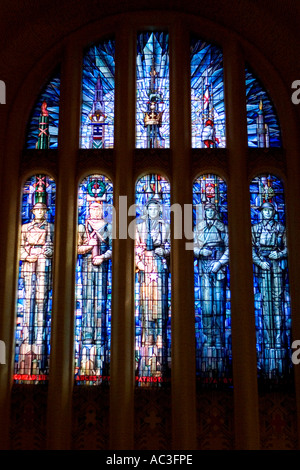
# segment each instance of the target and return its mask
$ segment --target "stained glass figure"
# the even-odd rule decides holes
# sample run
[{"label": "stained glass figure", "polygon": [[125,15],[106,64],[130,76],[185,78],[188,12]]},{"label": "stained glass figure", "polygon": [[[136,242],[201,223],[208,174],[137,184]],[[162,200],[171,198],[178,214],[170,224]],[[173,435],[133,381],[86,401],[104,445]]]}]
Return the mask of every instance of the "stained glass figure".
[{"label": "stained glass figure", "polygon": [[112,148],[114,144],[114,110],[115,88],[115,43],[113,39],[106,39],[97,44],[93,44],[86,52],[83,59],[82,84],[81,132],[80,143],[80,148],[93,148],[97,149]]},{"label": "stained glass figure", "polygon": [[28,179],[23,187],[22,202],[21,227],[19,254],[20,261],[18,285],[17,314],[15,341],[15,371],[14,380],[19,383],[41,383],[48,380],[50,348],[52,301],[52,271],[54,244],[55,199],[56,189],[54,180],[46,175],[36,175]]},{"label": "stained glass figure", "polygon": [[170,319],[171,313],[170,238],[170,186],[167,180],[159,175],[150,174],[139,179],[136,186],[136,202],[137,212],[135,250],[136,273],[135,284],[135,335],[136,367],[136,382],[138,386],[161,385],[168,382],[170,375],[171,339]]},{"label": "stained glass figure", "polygon": [[253,179],[250,186],[252,233],[252,248],[253,258],[256,335],[258,369],[259,379],[286,380],[291,371],[291,319],[288,269],[288,256],[285,221],[285,213],[284,190],[282,182],[276,177],[265,173]]},{"label": "stained glass figure", "polygon": [[199,383],[204,384],[212,383],[217,384],[225,383],[232,384],[231,359],[231,318],[230,295],[229,250],[227,204],[227,185],[218,175],[208,174],[196,179],[193,186],[194,247],[194,289],[195,311],[196,349],[196,371]]},{"label": "stained glass figure", "polygon": [[249,67],[246,67],[245,73],[246,77],[246,98],[247,120],[248,142],[248,147],[257,147],[262,148],[277,147],[281,147],[281,135],[279,123],[274,106],[265,89],[253,72],[251,71]]},{"label": "stained glass figure", "polygon": [[218,47],[201,40],[196,37],[191,37],[191,111],[192,133],[192,148],[214,148],[226,146],[225,122],[224,88],[223,73],[223,57],[222,50]]},{"label": "stained glass figure", "polygon": [[49,81],[40,94],[36,102],[31,115],[27,129],[26,142],[26,149],[39,149],[58,148],[59,114],[60,90],[60,73],[59,71],[54,74],[53,78]]},{"label": "stained glass figure", "polygon": [[110,367],[111,323],[111,298],[112,268],[111,264],[112,250],[113,202],[113,185],[107,177],[95,174],[89,176],[82,181],[79,188],[78,201],[78,253],[76,271],[76,302],[75,335],[75,384],[83,384],[96,385],[108,382]]},{"label": "stained glass figure", "polygon": [[137,91],[136,109],[137,115],[136,138],[136,148],[169,148],[169,135],[170,133],[169,122],[169,38],[168,33],[162,32],[143,32],[138,34],[137,45],[137,81],[136,85]]}]

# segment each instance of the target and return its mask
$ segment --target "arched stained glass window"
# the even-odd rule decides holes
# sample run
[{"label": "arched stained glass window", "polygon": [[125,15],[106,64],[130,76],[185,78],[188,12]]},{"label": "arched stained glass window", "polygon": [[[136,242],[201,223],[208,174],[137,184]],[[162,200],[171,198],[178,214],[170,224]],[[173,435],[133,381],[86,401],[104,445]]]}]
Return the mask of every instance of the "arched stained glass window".
[{"label": "arched stained glass window", "polygon": [[26,142],[25,148],[30,149],[40,149],[57,148],[58,144],[59,114],[60,88],[60,73],[59,71],[54,74],[53,78],[49,81],[40,94],[36,102],[31,115],[27,129]]},{"label": "arched stained glass window", "polygon": [[138,386],[160,385],[168,381],[170,376],[171,344],[171,288],[170,265],[170,186],[167,180],[160,175],[150,174],[139,179],[136,185],[136,207],[137,211],[135,245],[136,276],[135,281],[135,349],[136,371],[136,382]]},{"label": "arched stained glass window", "polygon": [[196,349],[196,372],[200,384],[211,384],[232,383],[231,356],[231,318],[230,295],[229,250],[227,204],[227,185],[219,176],[212,174],[207,174],[196,179],[193,186],[194,249],[194,289],[195,311]]},{"label": "arched stained glass window", "polygon": [[252,244],[254,279],[254,287],[258,375],[260,380],[271,379],[275,381],[286,381],[291,373],[291,318],[288,269],[288,256],[285,221],[285,209],[284,190],[282,182],[275,175],[264,174],[253,179],[250,186],[251,217],[252,229]]},{"label": "arched stained glass window", "polygon": [[113,200],[113,184],[106,176],[94,174],[87,177],[80,183],[78,197],[78,252],[76,270],[76,301],[75,324],[75,384],[94,384],[107,383],[109,379],[110,367],[111,321],[111,301],[112,269],[111,262],[112,254]]},{"label": "arched stained glass window", "polygon": [[224,89],[223,72],[223,57],[222,50],[216,46],[205,42],[196,37],[191,37],[191,111],[192,133],[192,148],[214,148],[226,146],[225,123]]},{"label": "arched stained glass window", "polygon": [[113,147],[114,143],[114,111],[115,89],[115,41],[112,39],[107,39],[93,45],[85,52],[83,60],[82,83],[81,133],[80,140],[80,148],[93,148],[100,149]]},{"label": "arched stained glass window", "polygon": [[248,147],[255,147],[266,148],[271,147],[281,147],[281,134],[278,120],[275,109],[271,100],[263,86],[249,67],[246,67],[245,73],[246,75],[246,102],[247,118],[248,140]]},{"label": "arched stained glass window", "polygon": [[138,34],[137,43],[137,81],[136,85],[137,91],[136,109],[137,115],[136,138],[136,148],[168,148],[170,144],[169,109],[169,35],[165,32],[142,32]]},{"label": "arched stained glass window", "polygon": [[14,380],[18,383],[41,383],[48,380],[50,348],[52,301],[52,272],[54,241],[54,225],[56,188],[54,180],[48,176],[39,174],[33,176],[27,180],[23,188],[19,253],[20,264],[19,270],[15,341],[15,371]]}]

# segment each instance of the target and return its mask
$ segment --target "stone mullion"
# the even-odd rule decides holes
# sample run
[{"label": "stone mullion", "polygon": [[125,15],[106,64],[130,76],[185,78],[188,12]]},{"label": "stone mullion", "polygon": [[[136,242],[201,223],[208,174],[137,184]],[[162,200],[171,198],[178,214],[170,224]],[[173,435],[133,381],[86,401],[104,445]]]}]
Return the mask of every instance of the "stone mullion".
[{"label": "stone mullion", "polygon": [[[183,236],[179,239],[174,237],[175,228],[178,230],[180,221],[174,219],[172,230],[171,265],[172,271],[172,305],[171,309],[172,339],[172,367],[171,371],[172,397],[172,413],[173,449],[196,449],[196,400],[195,347],[194,286],[193,267],[193,251],[187,249],[187,243],[192,241],[185,237],[183,224],[181,227]],[[184,221],[184,204],[192,204],[191,157],[190,72],[189,34],[178,20],[170,30],[170,120],[172,163],[171,198],[172,204],[180,204]]]},{"label": "stone mullion", "polygon": [[70,40],[65,46],[65,51],[62,69],[60,109],[58,179],[57,184],[56,217],[53,293],[53,305],[51,335],[51,349],[49,383],[47,418],[47,447],[51,450],[55,449],[60,450],[70,449],[71,441],[72,406],[72,396],[74,381],[74,305],[75,283],[76,243],[76,220],[77,194],[76,165],[79,142],[79,126],[80,104],[82,53],[79,45]]},{"label": "stone mullion", "polygon": [[1,267],[6,267],[0,271],[0,340],[3,341],[5,348],[5,364],[0,363],[0,423],[6,423],[0,426],[0,450],[10,450],[10,415],[11,391],[13,382],[14,360],[14,341],[16,310],[17,280],[18,272],[18,254],[17,250],[20,219],[20,194],[21,188],[19,176],[19,159],[20,151],[15,135],[14,123],[8,129],[6,135],[7,140],[10,144],[5,150],[5,156],[2,168],[1,181],[1,205],[0,209],[1,219],[0,229],[1,243],[0,257],[1,263]]},{"label": "stone mullion", "polygon": [[134,291],[134,241],[127,234],[127,210],[134,202],[133,160],[135,143],[135,61],[136,35],[134,29],[127,24],[123,24],[116,33],[116,83],[115,97],[116,101],[115,114],[115,163],[114,202],[116,217],[116,235],[113,241],[112,276],[112,316],[110,402],[110,448],[115,449],[133,449],[134,433],[134,303],[133,299]]},{"label": "stone mullion", "polygon": [[251,230],[248,175],[247,174],[247,144],[245,76],[245,70],[243,54],[235,39],[229,39],[224,46],[224,71],[226,104],[227,144],[229,162],[228,205],[231,300],[233,371],[235,438],[236,449],[258,449],[260,444],[259,433],[258,400],[256,354],[254,305],[251,239]]},{"label": "stone mullion", "polygon": [[[298,129],[293,126],[289,126],[288,133],[292,133],[290,136],[286,136],[287,140],[286,160],[287,164],[287,179],[288,183],[285,189],[285,195],[287,222],[287,234],[288,260],[290,283],[291,307],[291,319],[292,341],[300,341],[300,292],[299,288],[300,282],[300,272],[299,268],[300,250],[299,242],[300,224],[300,200],[298,196],[300,189],[299,177],[300,171],[299,151],[299,146],[295,145],[290,149],[289,142],[297,142],[298,134]],[[296,342],[297,347],[292,349],[292,353],[295,352],[296,356],[296,362],[294,365],[294,379],[296,407],[297,412],[296,419],[298,434],[298,450],[300,447],[300,371],[299,354],[297,351],[299,347]]]}]

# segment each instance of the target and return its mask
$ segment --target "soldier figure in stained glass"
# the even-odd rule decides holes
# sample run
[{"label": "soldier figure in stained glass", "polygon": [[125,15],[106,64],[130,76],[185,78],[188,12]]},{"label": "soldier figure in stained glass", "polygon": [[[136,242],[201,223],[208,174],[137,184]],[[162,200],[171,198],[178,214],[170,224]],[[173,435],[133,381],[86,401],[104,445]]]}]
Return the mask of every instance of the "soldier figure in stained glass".
[{"label": "soldier figure in stained glass", "polygon": [[264,331],[265,347],[280,348],[282,344],[281,332],[283,315],[282,308],[287,262],[286,232],[283,224],[274,219],[276,212],[274,204],[270,202],[265,202],[260,206],[260,210],[262,217],[262,221],[253,225],[252,230],[253,261],[255,270],[254,273],[258,281],[259,290],[261,297]]},{"label": "soldier figure in stained glass", "polygon": [[136,266],[139,283],[139,314],[141,318],[142,329],[139,347],[141,352],[138,367],[138,375],[142,376],[159,377],[165,377],[167,369],[167,360],[168,356],[167,343],[168,301],[168,286],[169,266],[170,244],[170,229],[168,224],[162,219],[161,206],[160,201],[153,197],[146,203],[141,223],[137,223],[136,238]]},{"label": "soldier figure in stained glass", "polygon": [[226,294],[226,267],[229,261],[228,232],[227,226],[219,219],[217,211],[216,205],[212,203],[206,203],[204,207],[205,213],[205,218],[196,225],[194,233],[194,254],[199,266],[200,300],[204,341],[205,344],[208,348],[214,346],[218,348],[224,346],[224,325]]},{"label": "soldier figure in stained glass", "polygon": [[23,280],[24,292],[24,306],[22,330],[22,343],[20,348],[19,373],[32,373],[32,360],[36,361],[36,367],[35,374],[47,367],[43,362],[43,347],[45,339],[45,329],[48,306],[49,293],[51,288],[52,270],[53,244],[53,224],[47,222],[46,213],[47,215],[46,194],[43,187],[42,177],[37,185],[37,190],[35,194],[35,203],[32,210],[34,218],[31,222],[24,224],[21,229],[21,238],[20,259],[22,263],[21,270],[21,276]]},{"label": "soldier figure in stained glass", "polygon": [[78,255],[82,255],[82,338],[83,348],[81,357],[80,372],[93,375],[105,374],[108,367],[107,324],[107,297],[108,275],[108,263],[112,256],[112,225],[103,219],[103,201],[96,199],[90,203],[89,210],[89,215],[86,219],[84,224],[80,224],[78,230]]}]

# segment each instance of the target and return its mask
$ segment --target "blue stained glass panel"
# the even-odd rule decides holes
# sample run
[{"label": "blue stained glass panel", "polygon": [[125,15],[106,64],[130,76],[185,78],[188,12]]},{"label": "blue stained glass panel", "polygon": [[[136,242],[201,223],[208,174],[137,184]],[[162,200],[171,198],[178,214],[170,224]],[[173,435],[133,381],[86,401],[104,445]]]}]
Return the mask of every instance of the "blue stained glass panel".
[{"label": "blue stained glass panel", "polygon": [[165,32],[143,32],[138,34],[137,43],[137,53],[136,64],[137,68],[136,83],[136,111],[137,115],[136,132],[136,148],[168,148],[170,144],[169,105],[169,35]]},{"label": "blue stained glass panel", "polygon": [[20,242],[19,249],[19,269],[15,341],[15,362],[14,379],[16,383],[44,383],[48,380],[49,368],[52,304],[52,275],[54,247],[54,230],[56,187],[54,180],[46,175],[34,175],[25,182],[23,189],[22,196]]},{"label": "blue stained glass panel", "polygon": [[57,71],[41,92],[36,102],[30,117],[27,128],[26,141],[25,147],[28,149],[36,149],[58,148],[59,114],[60,90],[60,72]]},{"label": "blue stained glass panel", "polygon": [[231,319],[230,281],[229,260],[228,219],[227,206],[227,185],[219,176],[212,174],[207,174],[195,179],[193,187],[194,258],[194,292],[195,314],[196,348],[196,371],[198,382],[201,386],[211,385],[215,386],[232,385]]},{"label": "blue stained glass panel", "polygon": [[111,305],[112,271],[111,260],[112,256],[113,198],[113,185],[109,178],[102,175],[95,174],[87,177],[80,183],[78,195],[78,243],[76,273],[76,300],[75,323],[75,384],[95,385],[109,383],[110,363],[111,329]]},{"label": "blue stained glass panel", "polygon": [[275,383],[285,382],[291,378],[292,367],[291,358],[291,318],[288,265],[288,253],[286,235],[284,189],[281,179],[269,174],[263,174],[253,179],[250,185],[250,197],[252,232],[252,242],[254,290],[256,333],[257,360],[259,380],[264,383]]},{"label": "blue stained glass panel", "polygon": [[248,147],[260,147],[264,148],[273,147],[281,147],[281,135],[280,126],[274,106],[266,90],[258,79],[248,66],[245,70],[246,96],[247,124],[248,136]]},{"label": "blue stained glass panel", "polygon": [[88,48],[84,55],[83,61],[82,80],[82,97],[81,120],[80,148],[93,148],[97,149],[108,148],[112,148],[114,144],[114,111],[115,89],[115,41],[112,39],[106,39]]},{"label": "blue stained glass panel", "polygon": [[135,257],[136,268],[135,281],[135,344],[136,382],[137,386],[161,386],[169,383],[171,364],[171,285],[170,262],[170,186],[167,180],[160,175],[150,174],[139,179],[136,185],[136,216]]},{"label": "blue stained glass panel", "polygon": [[192,134],[192,148],[217,148],[226,146],[225,119],[224,88],[223,73],[223,57],[222,50],[215,45],[203,41],[193,36],[191,39],[191,112]]}]

